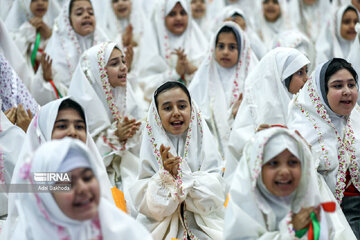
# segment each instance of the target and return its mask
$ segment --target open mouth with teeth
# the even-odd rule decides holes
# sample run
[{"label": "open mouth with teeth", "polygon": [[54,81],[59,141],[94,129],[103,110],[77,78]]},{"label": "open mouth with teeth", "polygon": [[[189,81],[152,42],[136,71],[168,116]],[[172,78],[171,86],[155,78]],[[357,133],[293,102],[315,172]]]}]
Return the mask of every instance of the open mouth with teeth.
[{"label": "open mouth with teeth", "polygon": [[118,7],[117,12],[121,13],[125,13],[128,9],[127,7],[122,7],[124,8],[119,8]]},{"label": "open mouth with teeth", "polygon": [[73,204],[74,207],[78,207],[82,208],[83,207],[87,207],[94,201],[94,197],[90,197],[92,198],[89,198],[85,200],[74,203]]},{"label": "open mouth with teeth", "polygon": [[175,121],[171,122],[171,125],[175,127],[176,128],[180,128],[184,123],[184,121]]},{"label": "open mouth with teeth", "polygon": [[81,23],[81,26],[93,26],[93,23],[90,21],[85,21]]},{"label": "open mouth with teeth", "polygon": [[342,104],[348,105],[352,103],[352,101],[350,100],[344,100],[339,102]]}]

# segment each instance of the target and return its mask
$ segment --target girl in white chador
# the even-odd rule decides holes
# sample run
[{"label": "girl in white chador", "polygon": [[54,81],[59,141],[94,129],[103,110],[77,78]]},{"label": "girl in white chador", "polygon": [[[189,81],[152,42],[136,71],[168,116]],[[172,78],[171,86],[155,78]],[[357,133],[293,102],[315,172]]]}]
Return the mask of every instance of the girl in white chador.
[{"label": "girl in white chador", "polygon": [[236,23],[228,21],[221,25],[215,36],[213,36],[211,48],[208,52],[208,58],[203,61],[189,86],[189,90],[194,100],[198,103],[211,130],[218,140],[219,150],[223,153],[226,148],[232,125],[238,109],[241,102],[245,79],[248,75],[255,67],[258,61],[251,48],[247,36]]},{"label": "girl in white chador", "polygon": [[222,234],[224,206],[223,206],[225,198],[223,181],[221,177],[221,157],[211,134],[194,101],[191,101],[190,95],[185,86],[178,82],[167,82],[159,87],[155,93],[149,110],[147,123],[142,142],[140,155],[141,163],[137,179],[131,190],[131,196],[139,212],[137,220],[144,224],[151,232],[154,239],[164,239],[169,240],[173,238],[184,239],[222,239]]},{"label": "girl in white chador", "polygon": [[212,35],[211,27],[214,19],[212,18],[209,7],[210,5],[207,0],[191,0],[191,13],[192,17],[196,23],[197,23],[207,40],[211,40],[210,39]]},{"label": "girl in white chador", "polygon": [[189,83],[198,67],[203,59],[208,45],[205,37],[197,25],[192,19],[190,5],[187,0],[159,0],[154,11],[151,19],[152,27],[146,30],[143,38],[144,44],[141,43],[140,56],[139,64],[138,68],[140,72],[139,83],[144,91],[144,96],[150,103],[154,90],[161,84],[169,80],[178,80]]},{"label": "girl in white chador", "polygon": [[89,131],[96,143],[97,147],[104,162],[111,182],[113,186],[117,185],[124,191],[127,199],[127,192],[128,184],[133,182],[136,178],[139,161],[139,142],[141,141],[139,132],[140,122],[135,122],[143,117],[145,113],[137,103],[131,88],[126,79],[127,73],[127,69],[124,61],[125,57],[119,46],[111,42],[107,42],[95,46],[84,52],[76,69],[69,90],[69,94],[86,109]]},{"label": "girl in white chador", "polygon": [[[18,183],[17,180],[21,173],[20,169],[25,160],[25,156],[34,151],[43,144],[53,139],[60,139],[66,137],[70,137],[81,140],[89,147],[91,154],[95,157],[96,163],[96,168],[98,172],[99,180],[103,189],[101,194],[111,202],[114,203],[114,202],[111,192],[111,185],[107,176],[105,167],[102,159],[97,149],[95,144],[88,131],[87,124],[87,120],[83,108],[77,103],[67,97],[54,101],[53,101],[42,107],[38,114],[33,119],[29,126],[28,131],[14,169],[11,183]],[[4,228],[2,234],[3,239],[9,239],[14,230],[17,225],[17,219],[19,214],[16,209],[14,200],[18,193],[9,193],[9,198],[8,217]]]},{"label": "girl in white chador", "polygon": [[260,4],[258,2],[260,1],[246,0],[225,0],[225,2],[227,6],[231,6],[233,8],[239,8],[241,9],[248,14],[249,23],[247,24],[253,25],[256,20],[257,20],[256,11],[253,11],[257,9]]},{"label": "girl in white chador", "polygon": [[71,180],[67,182],[34,182],[37,184],[51,184],[55,187],[59,184],[71,184],[70,191],[61,192],[57,191],[51,192],[42,192],[19,193],[15,199],[15,203],[19,213],[19,223],[11,239],[75,239],[79,240],[98,239],[114,239],[118,238],[133,239],[152,239],[146,229],[116,207],[100,194],[104,190],[101,185],[96,162],[85,144],[78,140],[68,138],[54,141],[42,144],[33,155],[27,156],[22,167],[22,173],[18,177],[18,182],[24,184],[34,184],[33,173],[45,172],[71,173]]},{"label": "girl in white chador", "polygon": [[234,22],[238,24],[241,28],[247,35],[250,41],[250,43],[251,47],[258,59],[260,59],[266,54],[267,50],[265,46],[257,34],[253,29],[253,27],[250,22],[247,16],[240,8],[236,8],[232,6],[227,6],[217,15],[214,21],[213,27],[214,31],[218,30],[221,25],[222,25],[224,21],[228,21],[229,20]]},{"label": "girl in white chador", "polygon": [[[316,239],[356,239],[341,210],[331,194],[328,194],[326,183],[318,182],[312,156],[309,147],[303,138],[291,131],[281,127],[272,127],[272,128],[260,131],[249,141],[244,150],[244,154],[237,168],[230,190],[230,198],[226,212],[225,221],[224,237],[226,240],[253,239],[310,239],[309,223],[313,223],[314,232],[319,231]],[[330,205],[332,209],[323,208],[323,202],[330,202],[325,205]],[[332,210],[333,212],[326,213],[322,210],[328,211]]]},{"label": "girl in white chador", "polygon": [[302,53],[295,49],[289,48],[277,48],[272,50],[263,57],[255,68],[249,75],[245,82],[244,98],[240,106],[234,122],[232,131],[230,135],[228,154],[226,156],[227,164],[226,162],[225,176],[228,180],[231,179],[232,174],[236,167],[238,161],[241,157],[242,151],[245,144],[255,133],[260,124],[281,125],[287,125],[287,112],[288,106],[294,94],[298,92],[307,80],[307,66],[310,62]]},{"label": "girl in white chador", "polygon": [[33,68],[34,72],[36,72],[40,63],[40,59],[48,41],[52,34],[53,20],[58,15],[59,8],[54,1],[42,0],[33,1],[31,0],[16,0],[13,4],[5,23],[8,29],[11,33],[16,44],[27,61],[27,64]]},{"label": "girl in white chador", "polygon": [[332,11],[331,4],[329,0],[290,0],[289,5],[289,13],[292,17],[295,22],[297,28],[305,34],[314,43],[316,42],[319,35],[323,27],[328,21]]},{"label": "girl in white chador", "polygon": [[96,23],[92,6],[90,0],[70,0],[63,6],[62,11],[55,21],[53,34],[47,45],[45,51],[48,56],[43,55],[41,66],[35,76],[31,88],[31,92],[40,105],[44,105],[50,101],[66,96],[72,75],[82,53],[87,49],[99,42],[106,40],[104,34],[95,28]]},{"label": "girl in white chador", "polygon": [[258,8],[258,19],[255,23],[255,28],[257,33],[263,42],[267,50],[268,51],[272,49],[272,43],[275,36],[281,32],[286,30],[290,30],[294,28],[291,17],[288,13],[287,2],[286,0],[261,0],[261,4]]},{"label": "girl in white chador", "polygon": [[330,59],[335,58],[342,58],[347,59],[350,53],[351,47],[356,37],[355,25],[359,22],[359,13],[356,8],[351,5],[344,5],[337,10],[332,20],[328,22],[327,26],[322,29],[322,32],[318,39],[316,43],[316,63],[320,64]]},{"label": "girl in white chador", "polygon": [[289,117],[288,124],[289,128],[298,130],[301,134],[312,145],[312,153],[317,161],[315,165],[318,171],[325,180],[330,189],[341,206],[356,236],[360,237],[359,220],[360,189],[359,168],[360,153],[357,151],[360,147],[359,141],[360,137],[360,116],[359,107],[356,103],[358,96],[358,77],[355,71],[348,62],[343,59],[335,58],[316,68],[311,77],[300,92],[289,105]]}]

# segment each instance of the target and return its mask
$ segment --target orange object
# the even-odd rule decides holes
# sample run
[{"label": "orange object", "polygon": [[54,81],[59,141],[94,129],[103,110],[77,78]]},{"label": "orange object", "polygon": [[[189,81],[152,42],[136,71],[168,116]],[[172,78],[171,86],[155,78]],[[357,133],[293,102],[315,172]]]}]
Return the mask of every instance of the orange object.
[{"label": "orange object", "polygon": [[228,204],[230,194],[229,196],[229,192],[227,195],[226,201],[225,199],[224,207],[226,208]]},{"label": "orange object", "polygon": [[114,187],[111,189],[112,193],[116,206],[124,212],[127,213],[126,207],[126,203],[125,199],[124,194],[121,190],[117,189],[117,187]]}]

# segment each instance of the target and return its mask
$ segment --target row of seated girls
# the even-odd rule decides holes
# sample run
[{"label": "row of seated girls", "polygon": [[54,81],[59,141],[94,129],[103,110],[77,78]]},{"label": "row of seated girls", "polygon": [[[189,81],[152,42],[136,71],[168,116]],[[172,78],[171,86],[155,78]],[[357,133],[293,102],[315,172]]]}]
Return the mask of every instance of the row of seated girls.
[{"label": "row of seated girls", "polygon": [[[5,189],[0,192],[0,239],[167,239],[360,239],[359,130],[358,86],[360,38],[355,26],[359,19],[357,1],[299,0],[150,0],[17,0],[4,2],[0,23],[0,186]],[[38,172],[71,172],[71,191],[63,192],[27,192],[15,188],[34,183],[33,174]],[[113,191],[114,187],[123,191],[126,207],[120,210]],[[51,181],[55,186],[63,182]]]}]

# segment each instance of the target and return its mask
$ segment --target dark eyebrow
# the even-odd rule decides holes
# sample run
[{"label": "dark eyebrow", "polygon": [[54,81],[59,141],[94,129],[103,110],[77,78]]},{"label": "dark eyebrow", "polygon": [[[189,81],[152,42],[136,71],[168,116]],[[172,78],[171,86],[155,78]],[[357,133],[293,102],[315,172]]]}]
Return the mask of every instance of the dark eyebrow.
[{"label": "dark eyebrow", "polygon": [[[55,123],[60,122],[68,122],[71,120],[65,119],[58,119],[60,120],[56,120]],[[73,120],[76,122],[84,122],[85,124],[85,121],[81,119],[77,120]]]},{"label": "dark eyebrow", "polygon": [[178,100],[177,103],[187,103],[187,101],[182,99],[180,100]]},{"label": "dark eyebrow", "polygon": [[335,80],[331,82],[330,81],[330,85],[332,83],[340,83],[347,82],[351,81],[349,82],[354,81],[356,80],[352,78],[353,79],[339,80]]}]

